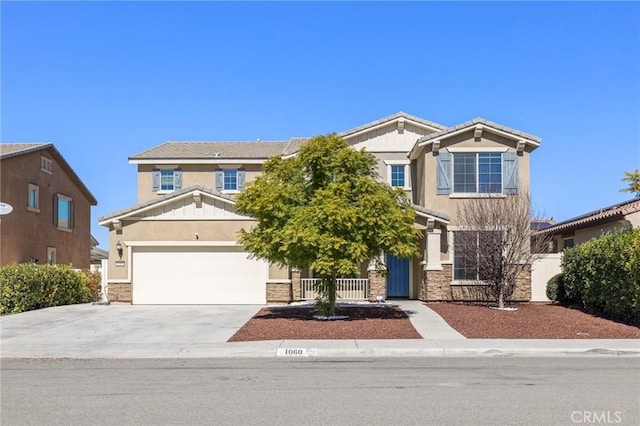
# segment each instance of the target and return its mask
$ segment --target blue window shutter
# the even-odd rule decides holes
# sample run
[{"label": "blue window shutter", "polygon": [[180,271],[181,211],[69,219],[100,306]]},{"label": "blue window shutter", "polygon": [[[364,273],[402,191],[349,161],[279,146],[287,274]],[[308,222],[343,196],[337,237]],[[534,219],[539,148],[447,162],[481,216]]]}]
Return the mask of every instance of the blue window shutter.
[{"label": "blue window shutter", "polygon": [[224,185],[224,174],[223,170],[216,170],[215,173],[215,189],[220,192],[223,191]]},{"label": "blue window shutter", "polygon": [[504,190],[505,194],[513,195],[518,193],[518,158],[517,153],[513,152],[507,152],[503,154],[503,174]]},{"label": "blue window shutter", "polygon": [[241,169],[238,169],[237,172],[237,190],[243,190],[245,185],[245,170]]},{"label": "blue window shutter", "polygon": [[452,153],[439,153],[437,159],[437,194],[442,195],[451,194],[452,188],[451,182],[452,174]]},{"label": "blue window shutter", "polygon": [[175,169],[173,175],[174,186],[174,190],[177,190],[182,188],[182,170],[178,169]]},{"label": "blue window shutter", "polygon": [[160,187],[161,177],[161,171],[155,168],[152,172],[152,191],[155,192],[159,191]]}]

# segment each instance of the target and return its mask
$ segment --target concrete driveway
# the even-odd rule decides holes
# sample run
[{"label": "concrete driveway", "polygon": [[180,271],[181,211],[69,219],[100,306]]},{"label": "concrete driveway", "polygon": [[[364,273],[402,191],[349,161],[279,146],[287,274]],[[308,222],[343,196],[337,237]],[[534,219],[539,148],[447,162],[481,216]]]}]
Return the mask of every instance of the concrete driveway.
[{"label": "concrete driveway", "polygon": [[2,358],[82,358],[141,357],[147,354],[151,357],[173,357],[182,355],[189,356],[190,351],[220,346],[260,309],[260,305],[203,305],[199,306],[185,305],[160,306],[142,305],[101,305],[84,304],[49,308],[11,315],[0,318],[0,352]]}]

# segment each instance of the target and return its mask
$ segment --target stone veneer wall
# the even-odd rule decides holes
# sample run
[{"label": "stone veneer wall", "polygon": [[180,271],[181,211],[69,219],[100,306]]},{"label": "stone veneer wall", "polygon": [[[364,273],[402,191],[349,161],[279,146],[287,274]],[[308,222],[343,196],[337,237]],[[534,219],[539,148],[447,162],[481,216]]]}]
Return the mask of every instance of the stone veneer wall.
[{"label": "stone veneer wall", "polygon": [[419,300],[425,301],[452,300],[451,288],[452,272],[452,264],[442,264],[442,270],[424,270],[419,293]]},{"label": "stone veneer wall", "polygon": [[107,297],[109,302],[125,302],[132,303],[131,287],[131,283],[109,283],[107,289]]},{"label": "stone veneer wall", "polygon": [[[491,297],[487,295],[485,286],[479,285],[451,285],[452,277],[452,264],[442,264],[443,271],[424,271],[419,294],[419,299],[425,301],[492,301]],[[513,296],[508,300],[521,302],[531,300],[531,276],[530,267],[527,267],[520,275],[517,280]]]},{"label": "stone veneer wall", "polygon": [[295,269],[291,271],[292,291],[292,301],[300,301],[302,297],[301,295],[302,291],[301,280],[301,271]]},{"label": "stone veneer wall", "polygon": [[279,282],[277,283],[266,283],[266,297],[267,303],[289,303],[291,300],[291,283],[286,283]]},{"label": "stone veneer wall", "polygon": [[386,299],[386,278],[380,271],[371,270],[368,271],[369,287],[369,301],[376,302],[377,300],[377,296],[381,295],[385,301]]}]

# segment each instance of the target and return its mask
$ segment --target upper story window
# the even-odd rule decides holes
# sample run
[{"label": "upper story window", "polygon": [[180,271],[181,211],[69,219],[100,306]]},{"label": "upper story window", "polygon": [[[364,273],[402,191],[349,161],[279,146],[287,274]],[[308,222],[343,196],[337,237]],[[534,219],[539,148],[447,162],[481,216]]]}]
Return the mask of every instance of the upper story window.
[{"label": "upper story window", "polygon": [[65,230],[71,230],[74,226],[74,204],[72,198],[57,193],[54,199],[54,224],[58,229]]},{"label": "upper story window", "polygon": [[440,152],[437,158],[437,194],[441,195],[448,194],[452,196],[473,196],[473,194],[518,194],[518,160],[517,153],[513,152]]},{"label": "upper story window", "polygon": [[405,187],[405,165],[391,165],[391,186],[396,187]]},{"label": "upper story window", "polygon": [[52,160],[43,156],[41,156],[41,171],[51,174],[52,174]]},{"label": "upper story window", "polygon": [[229,168],[225,168],[220,170],[216,170],[215,177],[216,190],[223,192],[236,192],[244,189],[245,181],[245,172],[243,169]]},{"label": "upper story window", "polygon": [[453,193],[502,193],[502,153],[453,153]]},{"label": "upper story window", "polygon": [[170,169],[154,169],[152,172],[152,190],[161,194],[164,193],[168,193],[182,188],[182,170],[175,168]]},{"label": "upper story window", "polygon": [[29,183],[28,186],[28,202],[27,207],[29,211],[39,212],[39,186]]},{"label": "upper story window", "polygon": [[387,166],[387,182],[393,187],[407,189],[409,189],[409,181],[408,177],[409,165],[408,161],[402,160],[389,160],[384,162]]}]

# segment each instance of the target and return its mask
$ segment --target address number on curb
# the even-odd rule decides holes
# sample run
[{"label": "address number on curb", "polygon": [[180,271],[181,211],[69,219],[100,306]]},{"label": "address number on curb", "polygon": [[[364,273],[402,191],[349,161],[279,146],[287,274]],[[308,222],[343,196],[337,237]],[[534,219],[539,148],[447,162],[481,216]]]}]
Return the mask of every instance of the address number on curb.
[{"label": "address number on curb", "polygon": [[281,356],[290,357],[292,356],[305,357],[317,356],[317,348],[278,348],[277,351],[276,356],[281,357]]}]

